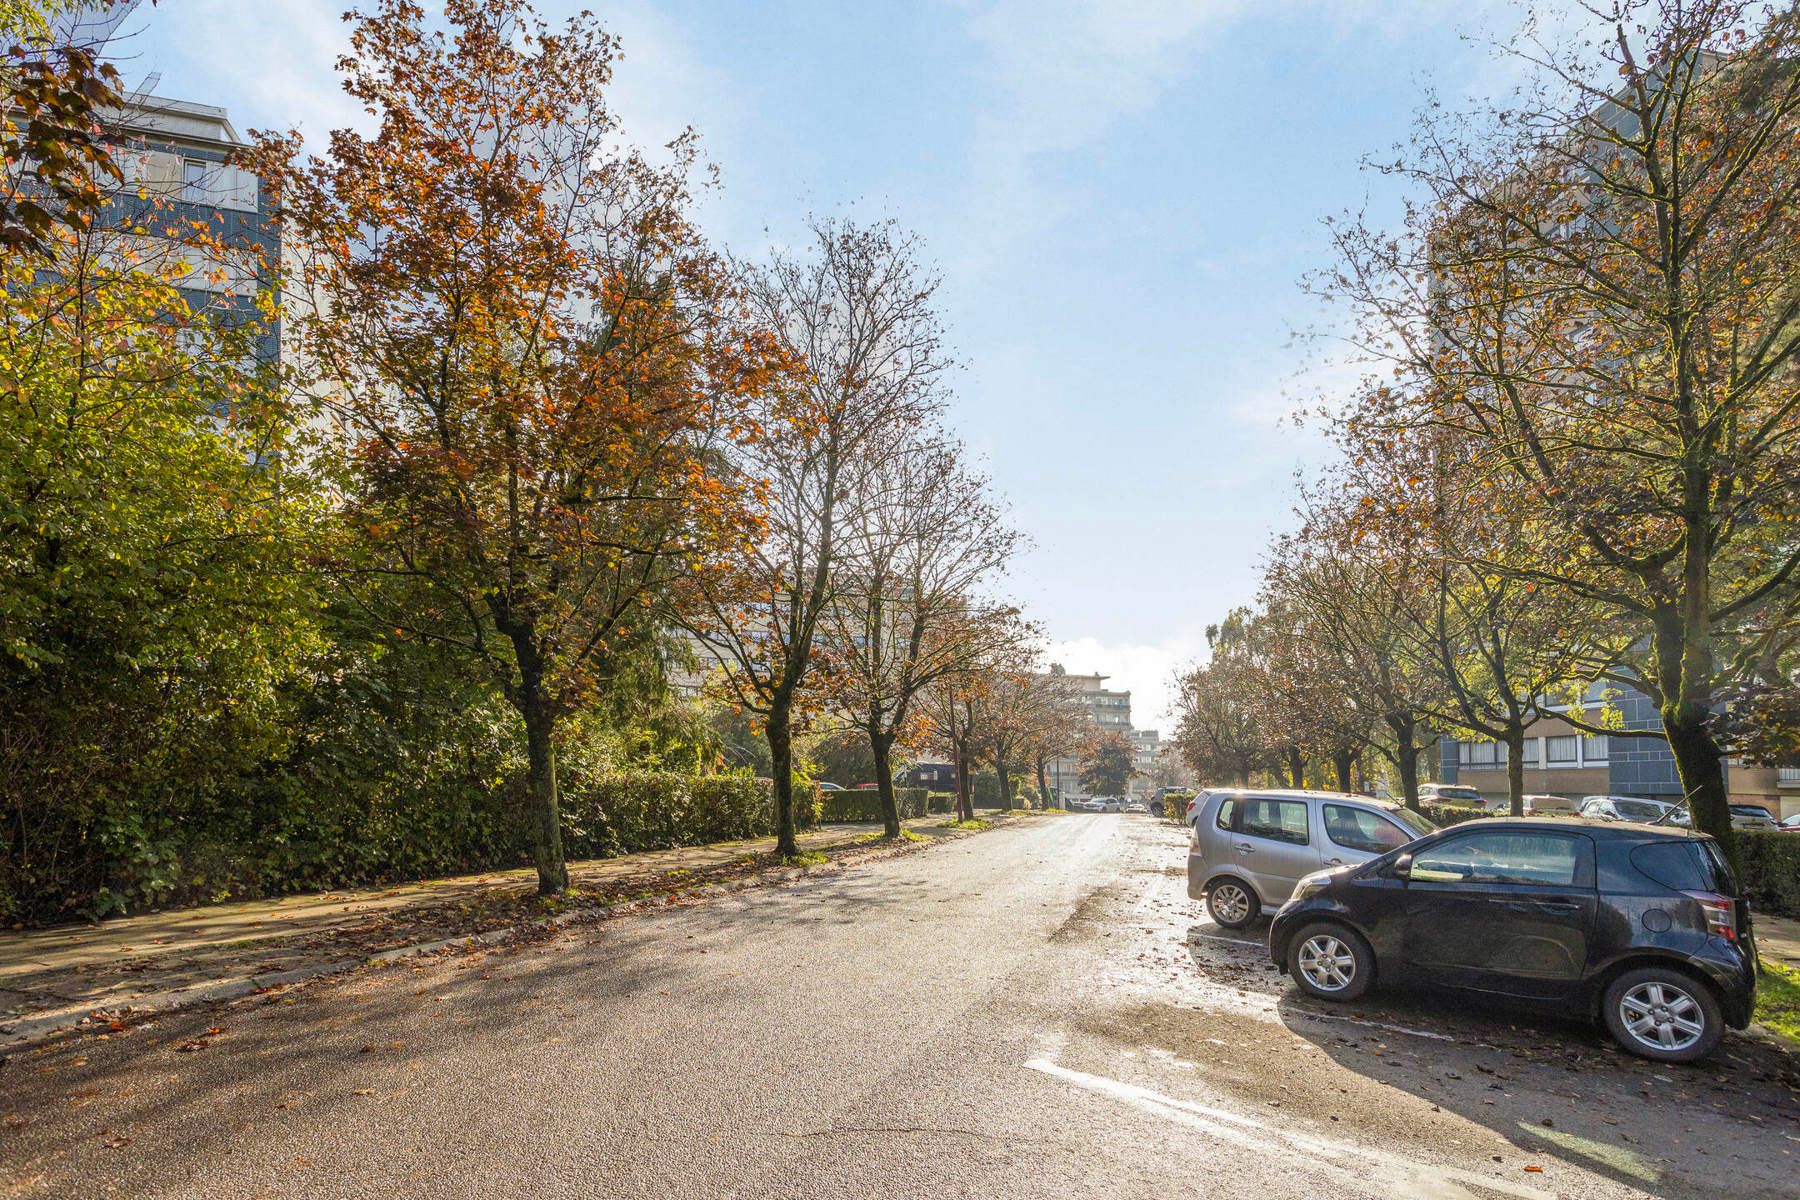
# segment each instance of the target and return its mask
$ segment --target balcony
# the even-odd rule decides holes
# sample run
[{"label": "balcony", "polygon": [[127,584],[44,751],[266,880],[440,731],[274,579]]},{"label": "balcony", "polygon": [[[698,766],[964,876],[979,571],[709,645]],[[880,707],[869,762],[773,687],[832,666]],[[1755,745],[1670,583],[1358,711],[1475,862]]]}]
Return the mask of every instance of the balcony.
[{"label": "balcony", "polygon": [[1777,786],[1784,788],[1800,788],[1800,767],[1780,767],[1777,773]]}]

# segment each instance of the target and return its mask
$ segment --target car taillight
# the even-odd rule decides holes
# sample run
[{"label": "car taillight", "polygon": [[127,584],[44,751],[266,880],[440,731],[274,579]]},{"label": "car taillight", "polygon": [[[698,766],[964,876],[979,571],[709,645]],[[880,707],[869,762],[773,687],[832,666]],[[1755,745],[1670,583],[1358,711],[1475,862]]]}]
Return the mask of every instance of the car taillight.
[{"label": "car taillight", "polygon": [[1730,898],[1713,893],[1687,892],[1689,896],[1696,900],[1705,916],[1709,934],[1721,937],[1728,941],[1736,942],[1737,936],[1737,926],[1735,904]]}]

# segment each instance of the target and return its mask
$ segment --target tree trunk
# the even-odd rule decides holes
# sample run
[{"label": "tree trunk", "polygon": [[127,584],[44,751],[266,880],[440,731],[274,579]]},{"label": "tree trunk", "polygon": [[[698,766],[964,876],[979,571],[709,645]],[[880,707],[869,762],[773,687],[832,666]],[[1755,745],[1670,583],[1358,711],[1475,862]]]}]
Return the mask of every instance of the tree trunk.
[{"label": "tree trunk", "polygon": [[970,777],[968,756],[965,751],[958,749],[955,754],[957,777],[957,821],[972,821],[974,817],[972,791],[972,781]]},{"label": "tree trunk", "polygon": [[1353,752],[1347,749],[1337,749],[1333,755],[1333,763],[1338,791],[1349,793],[1354,790],[1352,774],[1355,758]]},{"label": "tree trunk", "polygon": [[544,896],[558,895],[567,890],[569,882],[561,838],[559,804],[553,743],[554,717],[539,680],[528,679],[521,690],[520,703],[527,734],[529,781],[534,817],[534,851],[538,876],[538,894]]},{"label": "tree trunk", "polygon": [[1000,788],[1001,811],[1012,811],[1012,798],[1009,768],[1003,760],[996,760],[996,767]]},{"label": "tree trunk", "polygon": [[1664,728],[1689,805],[1694,827],[1714,837],[1730,862],[1737,866],[1737,846],[1731,821],[1722,754],[1707,725],[1709,715],[1702,705],[1664,705],[1662,713]]},{"label": "tree trunk", "polygon": [[1409,714],[1384,718],[1395,736],[1395,760],[1399,770],[1403,798],[1406,806],[1416,811],[1421,811],[1418,795],[1418,763],[1419,751],[1414,741],[1416,722]]},{"label": "tree trunk", "polygon": [[901,820],[890,770],[891,747],[895,735],[881,729],[878,716],[872,722],[868,730],[884,825],[884,835],[889,838],[899,838],[901,831]]},{"label": "tree trunk", "polygon": [[1507,770],[1509,809],[1511,815],[1517,817],[1524,816],[1524,773],[1523,752],[1525,737],[1523,723],[1515,723],[1508,728],[1504,740],[1508,757]]},{"label": "tree trunk", "polygon": [[1049,787],[1046,771],[1046,760],[1040,756],[1035,759],[1036,775],[1040,799],[1040,808],[1048,808],[1057,806],[1058,801],[1052,797]]},{"label": "tree trunk", "polygon": [[1304,766],[1302,752],[1298,746],[1290,744],[1287,749],[1287,767],[1290,786],[1297,789],[1305,787],[1303,770]]},{"label": "tree trunk", "polygon": [[784,697],[772,702],[767,722],[766,737],[771,752],[773,781],[772,785],[778,856],[788,858],[798,856],[792,781],[791,701]]}]

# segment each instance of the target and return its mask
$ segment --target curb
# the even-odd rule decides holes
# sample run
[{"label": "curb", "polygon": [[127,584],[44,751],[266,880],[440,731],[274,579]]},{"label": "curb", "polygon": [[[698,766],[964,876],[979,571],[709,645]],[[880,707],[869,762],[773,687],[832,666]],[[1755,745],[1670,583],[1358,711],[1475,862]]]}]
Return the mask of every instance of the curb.
[{"label": "curb", "polygon": [[[5,1055],[91,1023],[100,1024],[165,1015],[204,1004],[222,1002],[283,987],[349,973],[361,967],[381,965],[455,949],[475,949],[599,922],[692,896],[714,896],[803,879],[818,867],[777,867],[749,876],[714,884],[701,884],[583,908],[476,934],[441,939],[290,970],[224,979],[137,997],[130,1003],[111,1010],[83,1004],[49,1011],[0,1024],[0,1061]],[[886,848],[893,854],[910,853],[934,844],[928,841]],[[960,831],[940,840],[956,840],[972,831]]]}]

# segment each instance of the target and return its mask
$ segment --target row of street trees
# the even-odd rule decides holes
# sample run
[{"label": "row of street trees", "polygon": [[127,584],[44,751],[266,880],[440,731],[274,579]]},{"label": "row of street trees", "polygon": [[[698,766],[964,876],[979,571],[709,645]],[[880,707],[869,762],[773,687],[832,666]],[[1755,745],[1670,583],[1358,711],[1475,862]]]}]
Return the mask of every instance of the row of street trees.
[{"label": "row of street trees", "polygon": [[[549,24],[523,0],[447,0],[435,15],[411,0],[382,0],[353,22],[342,84],[369,119],[310,148],[295,134],[258,134],[244,155],[279,243],[229,230],[144,184],[125,185],[101,121],[121,99],[95,48],[56,45],[53,4],[0,9],[15,40],[5,215],[0,368],[0,769],[5,779],[0,911],[33,919],[162,899],[485,864],[510,853],[511,814],[525,810],[541,893],[566,888],[560,775],[639,766],[717,769],[723,724],[746,721],[767,746],[780,854],[796,854],[798,738],[853,729],[867,740],[889,835],[901,833],[891,774],[896,754],[947,752],[961,767],[960,815],[971,816],[974,765],[992,764],[1008,804],[1019,773],[1075,751],[1083,732],[1064,691],[1034,660],[1037,631],[994,590],[1020,536],[947,424],[951,371],[931,272],[914,237],[892,223],[815,219],[795,248],[751,262],[711,246],[691,216],[701,162],[691,133],[650,155],[627,144],[607,101],[618,44],[587,15]],[[704,680],[697,703],[675,696],[675,674]]]},{"label": "row of street trees", "polygon": [[1572,723],[1610,736],[1667,738],[1698,825],[1731,845],[1723,762],[1734,751],[1774,758],[1795,752],[1794,698],[1800,681],[1800,372],[1800,172],[1791,151],[1800,129],[1800,19],[1794,7],[1721,0],[1617,0],[1579,37],[1540,38],[1531,23],[1510,50],[1532,80],[1506,103],[1458,114],[1428,108],[1410,145],[1383,167],[1414,194],[1398,232],[1349,218],[1332,226],[1340,264],[1316,285],[1355,313],[1358,347],[1383,369],[1359,393],[1326,410],[1344,454],[1303,500],[1300,527],[1271,550],[1260,613],[1238,614],[1219,631],[1212,662],[1185,680],[1185,742],[1201,770],[1251,770],[1262,755],[1353,756],[1373,750],[1392,760],[1407,798],[1416,796],[1418,750],[1441,730],[1506,744],[1514,811],[1519,811],[1523,731],[1549,705],[1601,681],[1640,690],[1658,707],[1661,729],[1625,730],[1604,705],[1573,709]]}]

